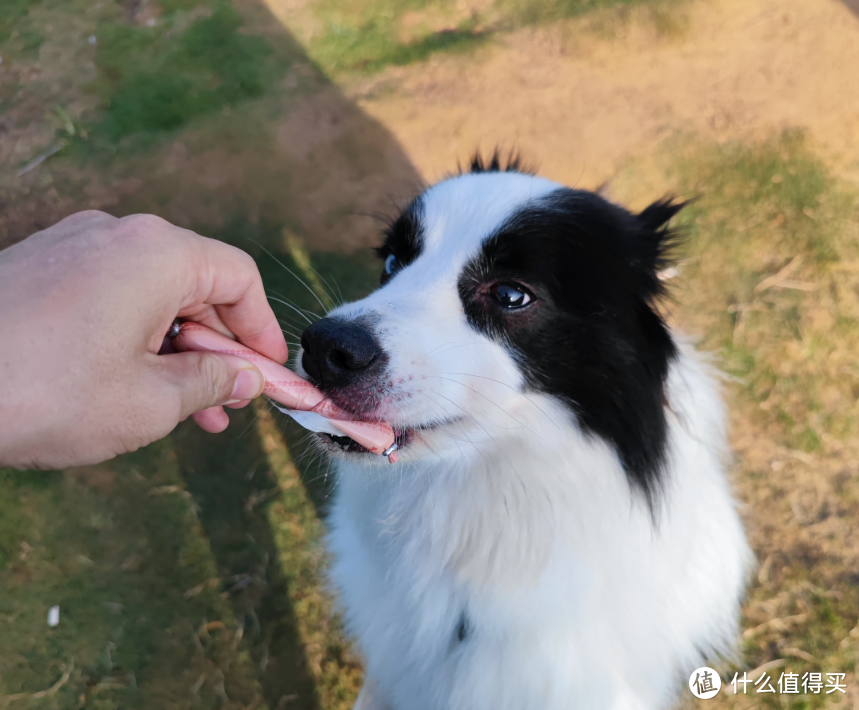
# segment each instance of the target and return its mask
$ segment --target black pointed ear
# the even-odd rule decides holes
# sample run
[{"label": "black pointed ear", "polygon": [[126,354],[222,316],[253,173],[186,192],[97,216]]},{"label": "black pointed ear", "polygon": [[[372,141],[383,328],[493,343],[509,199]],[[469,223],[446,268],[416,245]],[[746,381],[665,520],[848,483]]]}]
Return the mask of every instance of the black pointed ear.
[{"label": "black pointed ear", "polygon": [[676,201],[673,197],[667,197],[653,203],[643,210],[637,217],[639,228],[639,245],[642,249],[640,255],[646,265],[655,272],[661,271],[671,265],[673,258],[673,253],[682,240],[682,233],[676,229],[669,227],[669,222],[689,203]]},{"label": "black pointed ear", "polygon": [[666,197],[653,203],[643,210],[638,216],[639,221],[643,228],[650,231],[657,231],[665,229],[668,222],[688,204],[687,202],[678,202],[672,197]]}]

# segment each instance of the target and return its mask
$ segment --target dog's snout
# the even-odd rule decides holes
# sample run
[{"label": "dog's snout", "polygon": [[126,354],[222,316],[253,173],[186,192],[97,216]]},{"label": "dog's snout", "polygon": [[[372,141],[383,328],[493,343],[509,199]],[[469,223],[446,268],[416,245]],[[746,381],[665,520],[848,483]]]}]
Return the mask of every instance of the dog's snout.
[{"label": "dog's snout", "polygon": [[302,333],[301,344],[304,350],[302,364],[305,370],[323,389],[341,387],[352,384],[376,371],[381,361],[382,351],[372,332],[360,324],[331,318],[324,318],[314,323]]}]

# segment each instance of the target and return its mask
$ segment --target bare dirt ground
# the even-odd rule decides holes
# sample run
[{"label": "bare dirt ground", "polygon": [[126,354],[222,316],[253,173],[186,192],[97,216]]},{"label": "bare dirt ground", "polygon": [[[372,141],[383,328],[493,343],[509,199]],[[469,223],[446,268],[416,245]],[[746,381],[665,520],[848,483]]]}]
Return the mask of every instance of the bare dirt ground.
[{"label": "bare dirt ground", "polygon": [[[507,146],[521,150],[546,175],[566,183],[592,187],[611,179],[629,160],[653,154],[664,140],[680,131],[723,141],[766,134],[788,127],[804,127],[834,170],[859,183],[859,14],[837,0],[713,0],[600,12],[551,27],[527,29],[504,35],[472,56],[438,55],[418,65],[390,68],[372,77],[344,78],[339,86],[297,97],[295,87],[315,80],[309,64],[296,64],[282,85],[282,104],[264,118],[255,114],[222,122],[254,136],[217,135],[217,125],[183,136],[144,160],[132,159],[110,173],[77,175],[86,197],[58,195],[41,169],[18,180],[14,173],[23,159],[50,145],[54,126],[43,118],[41,96],[58,91],[71,114],[92,108],[74,87],[92,78],[92,60],[71,62],[68,32],[51,31],[38,68],[25,67],[15,79],[33,98],[3,116],[0,187],[8,187],[3,220],[13,223],[0,243],[24,236],[28,222],[39,225],[79,207],[116,208],[127,195],[137,195],[127,203],[137,209],[158,207],[174,220],[219,223],[227,205],[275,202],[274,189],[302,196],[291,203],[323,249],[353,249],[372,240],[373,222],[353,217],[320,223],[320,214],[359,201],[370,212],[383,212],[415,190],[415,180],[400,150],[428,182],[443,176],[478,147]],[[304,3],[288,0],[264,0],[266,9],[290,31]],[[276,22],[265,33],[292,46]],[[88,35],[86,14],[69,22]],[[74,79],[60,67],[79,66]],[[215,191],[224,199],[207,199]]]},{"label": "bare dirt ground", "polygon": [[629,158],[652,154],[661,142],[676,131],[699,133],[719,141],[763,135],[788,127],[806,128],[835,170],[859,180],[859,16],[836,0],[718,0],[674,5],[657,14],[646,8],[602,18],[584,17],[558,27],[519,31],[466,65],[456,56],[438,57],[423,65],[399,69],[350,87],[360,106],[392,131],[421,172],[430,180],[442,175],[477,146],[511,145],[537,161],[542,173],[566,183],[593,186],[609,179]]}]

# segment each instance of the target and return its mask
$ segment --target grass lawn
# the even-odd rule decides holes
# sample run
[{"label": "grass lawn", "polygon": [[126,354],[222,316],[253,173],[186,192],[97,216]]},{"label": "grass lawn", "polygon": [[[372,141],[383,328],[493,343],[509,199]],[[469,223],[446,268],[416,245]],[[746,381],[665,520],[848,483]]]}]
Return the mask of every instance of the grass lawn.
[{"label": "grass lawn", "polygon": [[[497,34],[586,12],[624,14],[633,3],[604,0],[513,0],[419,3],[409,0],[321,0],[315,3],[208,0],[4,0],[0,5],[0,124],[7,138],[0,147],[0,244],[12,242],[75,208],[98,207],[119,214],[146,210],[246,249],[256,258],[292,348],[306,322],[287,302],[317,314],[333,300],[357,298],[375,285],[379,270],[368,251],[379,226],[369,214],[388,213],[416,191],[422,180],[393,136],[355,107],[334,81],[489,43]],[[362,672],[324,589],[324,516],[331,483],[326,464],[305,455],[298,433],[260,403],[237,413],[227,434],[211,437],[184,423],[166,440],[98,467],[50,473],[0,471],[0,708],[349,708],[360,685]],[[790,669],[854,673],[859,644],[859,558],[852,530],[859,515],[859,443],[855,439],[859,383],[854,354],[859,350],[859,231],[856,190],[833,178],[800,134],[788,132],[760,142],[710,144],[695,136],[677,136],[651,163],[631,162],[614,180],[619,199],[642,205],[657,183],[694,200],[682,218],[689,234],[668,308],[674,321],[700,338],[733,379],[728,383],[737,455],[733,474],[762,566],[745,609],[742,667],[753,668],[778,658]],[[818,708],[833,698],[720,698],[713,707]],[[60,625],[47,627],[48,608],[61,607]],[[646,4],[657,19],[666,0]],[[308,282],[312,294],[289,271]]]},{"label": "grass lawn", "polygon": [[[857,279],[859,263],[859,197],[854,188],[832,178],[799,133],[788,132],[759,143],[704,146],[677,141],[668,152],[669,169],[681,194],[701,197],[687,209],[689,241],[675,289],[674,319],[688,332],[702,334],[700,348],[715,353],[721,368],[732,378],[728,387],[735,452],[734,478],[750,537],[761,565],[752,583],[745,607],[742,662],[725,670],[754,669],[774,660],[773,685],[782,672],[845,672],[852,688],[859,651],[859,562],[855,550],[855,522],[859,516],[859,457],[856,353],[859,346]],[[724,707],[801,708],[836,707],[832,696],[757,696],[739,699],[719,697]]]}]

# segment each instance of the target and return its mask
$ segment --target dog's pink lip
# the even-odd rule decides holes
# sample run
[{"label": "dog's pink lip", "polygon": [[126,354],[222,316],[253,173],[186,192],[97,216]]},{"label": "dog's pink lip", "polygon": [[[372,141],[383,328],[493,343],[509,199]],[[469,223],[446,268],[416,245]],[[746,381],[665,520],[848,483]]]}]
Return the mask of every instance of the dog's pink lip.
[{"label": "dog's pink lip", "polygon": [[302,367],[301,375],[304,379],[319,390],[323,395],[340,409],[347,413],[357,421],[379,422],[383,419],[363,411],[358,407],[356,402],[343,396],[342,390],[338,388],[325,388],[310,375],[303,371]]},{"label": "dog's pink lip", "polygon": [[[339,396],[337,390],[321,390],[326,398],[333,404],[352,421],[369,423],[390,424],[390,417],[385,416],[374,409],[364,409],[354,400]],[[391,425],[395,430],[398,428]]]}]

